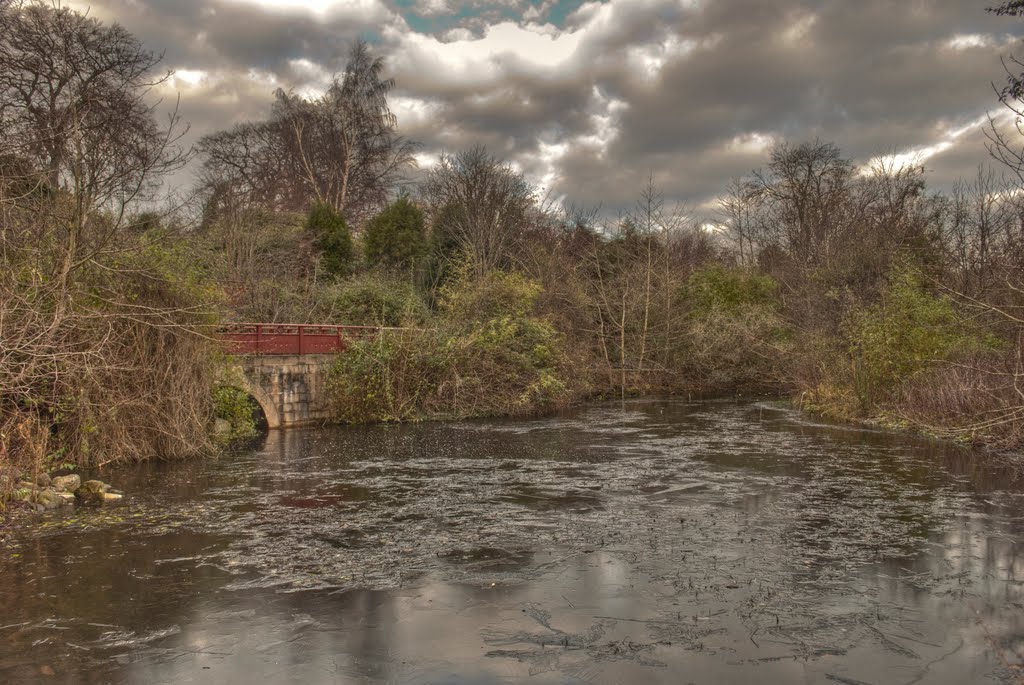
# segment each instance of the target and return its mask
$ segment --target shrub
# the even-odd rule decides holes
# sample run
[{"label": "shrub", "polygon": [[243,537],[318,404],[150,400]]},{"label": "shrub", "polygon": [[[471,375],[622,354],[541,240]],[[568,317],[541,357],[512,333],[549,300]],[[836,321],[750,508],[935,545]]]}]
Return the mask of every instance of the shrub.
[{"label": "shrub", "polygon": [[253,417],[256,406],[254,401],[248,393],[236,387],[228,385],[218,385],[213,388],[213,405],[215,418],[227,421],[231,427],[231,432],[226,436],[229,440],[250,437],[256,434],[256,424]]},{"label": "shrub", "polygon": [[929,292],[921,278],[907,267],[894,270],[879,304],[853,312],[847,325],[852,361],[852,379],[854,390],[863,411],[894,397],[902,384],[933,364],[993,344],[977,335],[965,322],[961,321],[949,299]]},{"label": "shrub", "polygon": [[408,197],[402,196],[387,207],[367,224],[364,235],[364,254],[368,264],[408,270],[416,266],[427,250],[423,214]]},{"label": "shrub", "polygon": [[324,269],[328,275],[336,277],[345,275],[350,269],[353,256],[353,248],[351,235],[343,216],[326,203],[317,203],[311,208],[307,222],[307,228],[314,236],[314,247],[320,252]]},{"label": "shrub", "polygon": [[439,391],[440,379],[449,368],[451,360],[443,357],[445,350],[444,338],[431,330],[409,330],[405,331],[383,331],[374,338],[355,341],[344,354],[338,356],[328,381],[332,412],[338,420],[350,423],[415,420],[432,414],[427,394]]},{"label": "shrub", "polygon": [[380,333],[375,339],[356,342],[345,355],[340,356],[332,372],[330,383],[335,416],[346,422],[397,421],[433,417],[455,417],[526,413],[550,408],[566,402],[572,395],[565,358],[563,338],[550,324],[532,312],[540,287],[521,275],[495,272],[478,281],[463,276],[445,290],[440,315],[429,329]]},{"label": "shrub", "polygon": [[759,308],[775,310],[778,304],[778,284],[769,276],[757,274],[748,270],[714,265],[697,270],[690,278],[685,289],[685,297],[689,304],[693,316],[700,317],[714,313],[727,314],[736,314],[746,309]]},{"label": "shrub", "polygon": [[377,272],[363,274],[324,286],[317,293],[314,319],[318,322],[357,325],[399,327],[423,325],[429,315],[426,305],[409,279]]},{"label": "shrub", "polygon": [[743,270],[714,265],[696,271],[683,289],[682,298],[688,309],[685,332],[684,355],[685,375],[703,391],[722,392],[778,390],[782,384],[785,356],[791,345],[791,335],[779,313],[778,286],[772,278]]},{"label": "shrub", "polygon": [[1024,404],[1019,393],[1022,353],[1021,349],[1001,350],[986,349],[972,351],[956,358],[954,363],[934,365],[921,371],[903,385],[892,409],[897,418],[937,436],[1004,449],[1019,449],[1024,443]]}]

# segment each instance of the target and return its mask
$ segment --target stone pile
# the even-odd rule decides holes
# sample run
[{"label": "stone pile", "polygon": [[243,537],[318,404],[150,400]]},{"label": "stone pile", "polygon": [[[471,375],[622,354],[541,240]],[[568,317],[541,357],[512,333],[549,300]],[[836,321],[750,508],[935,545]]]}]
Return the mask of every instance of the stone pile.
[{"label": "stone pile", "polygon": [[24,475],[15,482],[11,491],[11,500],[25,502],[38,510],[54,509],[63,506],[77,503],[90,504],[102,504],[122,499],[123,494],[110,485],[98,480],[88,480],[83,483],[80,476],[76,474],[62,475],[52,477],[45,473],[41,473],[34,479]]}]

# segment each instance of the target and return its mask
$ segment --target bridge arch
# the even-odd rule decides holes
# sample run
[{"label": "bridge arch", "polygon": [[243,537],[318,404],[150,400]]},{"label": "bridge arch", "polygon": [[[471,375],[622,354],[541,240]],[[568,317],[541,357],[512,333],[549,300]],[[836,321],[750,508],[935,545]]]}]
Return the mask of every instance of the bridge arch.
[{"label": "bridge arch", "polygon": [[267,427],[272,429],[329,422],[330,416],[327,388],[327,379],[336,358],[333,354],[305,355],[266,355],[241,357],[228,373],[237,381],[233,383],[252,396],[266,417]]},{"label": "bridge arch", "polygon": [[276,428],[280,427],[280,415],[277,408],[272,399],[264,389],[258,385],[252,384],[247,380],[243,389],[256,403],[265,418],[267,428]]}]

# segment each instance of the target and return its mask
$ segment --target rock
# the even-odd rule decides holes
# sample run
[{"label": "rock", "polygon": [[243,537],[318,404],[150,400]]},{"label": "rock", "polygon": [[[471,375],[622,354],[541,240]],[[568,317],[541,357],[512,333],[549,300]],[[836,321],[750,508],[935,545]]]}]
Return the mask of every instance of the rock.
[{"label": "rock", "polygon": [[213,433],[218,436],[226,436],[231,434],[232,430],[232,426],[230,422],[221,418],[215,419]]},{"label": "rock", "polygon": [[35,482],[39,487],[46,488],[51,486],[51,479],[49,475],[45,472],[41,472],[35,477]]},{"label": "rock", "polygon": [[99,480],[90,480],[81,484],[76,493],[83,503],[103,503],[103,494],[111,487]]},{"label": "rock", "polygon": [[123,495],[119,492],[113,489],[110,485],[97,480],[90,480],[82,484],[76,494],[83,502],[90,503],[100,503],[116,501],[122,499]]},{"label": "rock", "polygon": [[59,492],[66,492],[75,493],[81,486],[81,480],[80,476],[76,474],[60,476],[52,477],[52,486]]},{"label": "rock", "polygon": [[76,500],[76,497],[74,493],[66,491],[56,491],[57,495],[62,498],[64,504],[74,504]]},{"label": "rock", "polygon": [[83,482],[80,487],[80,493],[99,494],[107,491],[111,489],[111,486],[96,479]]},{"label": "rock", "polygon": [[54,490],[48,488],[39,490],[32,496],[32,501],[37,504],[42,506],[46,509],[54,509],[64,504],[64,498]]}]

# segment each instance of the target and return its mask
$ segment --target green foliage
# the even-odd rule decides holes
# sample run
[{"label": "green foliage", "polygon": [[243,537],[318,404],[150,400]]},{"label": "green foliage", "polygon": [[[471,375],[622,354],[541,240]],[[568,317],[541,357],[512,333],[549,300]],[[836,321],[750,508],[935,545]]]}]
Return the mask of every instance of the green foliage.
[{"label": "green foliage", "polygon": [[409,279],[386,273],[369,272],[324,286],[317,293],[314,317],[317,322],[356,325],[397,327],[423,325],[429,313],[425,304]]},{"label": "green foliage", "polygon": [[778,285],[772,278],[744,270],[712,265],[694,272],[683,289],[682,298],[688,312],[682,354],[685,375],[706,391],[728,392],[777,390],[781,387],[784,356],[791,346],[791,334],[779,312]]},{"label": "green foliage", "polygon": [[250,395],[237,387],[226,385],[218,385],[212,390],[214,413],[215,418],[227,421],[231,425],[231,430],[228,439],[234,439],[250,437],[256,434],[256,425],[253,419],[253,414],[256,409],[256,404]]},{"label": "green foliage", "polygon": [[563,337],[546,321],[532,313],[540,288],[536,283],[518,274],[494,272],[478,282],[463,276],[445,290],[440,316],[431,329],[380,334],[376,339],[357,342],[335,365],[330,383],[336,417],[346,422],[397,421],[431,417],[512,414],[537,411],[564,403],[571,396]]},{"label": "green foliage", "polygon": [[373,266],[381,266],[406,270],[413,268],[425,254],[427,247],[423,213],[408,197],[402,196],[388,206],[366,225],[364,236],[364,252],[367,263]]},{"label": "green foliage", "polygon": [[422,265],[422,278],[427,291],[435,294],[448,283],[454,274],[454,266],[459,262],[460,245],[455,232],[455,218],[458,212],[453,205],[444,205],[432,222],[427,252]]},{"label": "green foliage", "polygon": [[875,404],[891,397],[901,385],[932,364],[993,344],[991,340],[982,339],[959,317],[948,298],[931,293],[921,278],[908,268],[899,268],[892,273],[880,303],[853,313],[847,325],[853,363],[853,380],[854,390],[863,410],[871,409]]},{"label": "green foliage", "polygon": [[454,280],[442,290],[442,310],[452,322],[476,322],[501,319],[520,319],[528,317],[532,312],[541,293],[541,285],[517,273],[495,271],[480,279],[474,281],[468,264],[460,263],[453,267]]},{"label": "green foliage", "polygon": [[163,229],[157,228],[147,232],[143,237],[143,247],[116,260],[114,265],[134,275],[134,278],[124,278],[116,285],[126,290],[128,299],[147,303],[189,307],[194,310],[199,323],[214,323],[217,317],[215,313],[225,301],[224,291],[211,277],[212,264],[208,256],[197,251],[194,245],[177,239]]},{"label": "green foliage", "polygon": [[736,314],[747,308],[753,307],[776,308],[778,285],[775,280],[768,276],[737,268],[729,268],[719,265],[713,265],[699,270],[692,275],[686,287],[685,297],[695,316],[706,316],[714,312],[726,314]]},{"label": "green foliage", "polygon": [[320,252],[324,268],[328,275],[336,277],[344,276],[350,270],[353,257],[353,247],[351,234],[343,216],[326,203],[315,203],[310,211],[306,227],[314,236],[314,247]]},{"label": "green foliage", "polygon": [[444,358],[444,338],[434,331],[412,331],[383,332],[371,339],[357,340],[343,355],[339,355],[331,372],[328,385],[333,413],[337,419],[349,423],[415,420],[433,415],[435,410],[431,403],[431,394],[437,391],[440,380],[450,361]]}]

